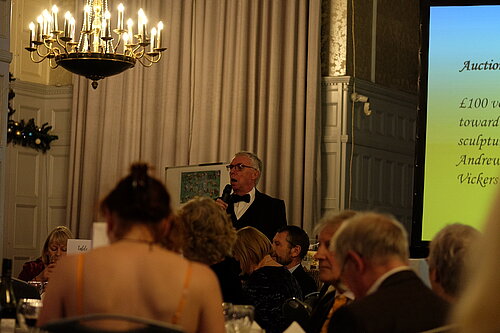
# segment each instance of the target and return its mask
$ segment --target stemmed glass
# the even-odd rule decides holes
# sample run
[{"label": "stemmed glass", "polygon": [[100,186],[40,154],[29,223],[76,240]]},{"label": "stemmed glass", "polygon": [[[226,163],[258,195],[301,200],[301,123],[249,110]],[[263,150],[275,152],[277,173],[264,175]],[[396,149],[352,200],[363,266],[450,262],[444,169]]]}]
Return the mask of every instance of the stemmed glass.
[{"label": "stemmed glass", "polygon": [[251,329],[254,318],[254,306],[250,305],[234,305],[231,303],[222,303],[222,307],[225,321],[225,327],[226,333],[249,333]]},{"label": "stemmed glass", "polygon": [[18,308],[19,322],[23,327],[23,323],[29,327],[35,327],[38,317],[43,305],[41,299],[35,299],[23,298],[19,300]]}]

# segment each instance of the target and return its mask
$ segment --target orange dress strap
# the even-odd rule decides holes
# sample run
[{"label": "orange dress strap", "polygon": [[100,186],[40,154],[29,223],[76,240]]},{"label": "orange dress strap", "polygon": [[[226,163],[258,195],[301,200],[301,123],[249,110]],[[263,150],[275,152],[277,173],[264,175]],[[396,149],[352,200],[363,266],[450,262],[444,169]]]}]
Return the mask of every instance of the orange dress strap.
[{"label": "orange dress strap", "polygon": [[76,281],[76,305],[77,315],[83,315],[83,274],[84,258],[83,254],[79,254],[77,260]]},{"label": "orange dress strap", "polygon": [[181,316],[186,302],[187,294],[189,288],[189,284],[191,279],[192,271],[192,263],[188,261],[188,265],[184,281],[183,289],[182,291],[180,300],[177,309],[174,314],[172,318],[172,324],[178,324],[180,321]]}]

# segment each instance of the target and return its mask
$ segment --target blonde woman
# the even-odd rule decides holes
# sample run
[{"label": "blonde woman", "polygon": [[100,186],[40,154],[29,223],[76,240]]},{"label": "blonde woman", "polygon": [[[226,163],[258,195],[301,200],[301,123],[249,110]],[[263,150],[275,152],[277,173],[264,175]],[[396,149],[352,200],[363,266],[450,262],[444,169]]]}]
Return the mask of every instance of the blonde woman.
[{"label": "blonde woman", "polygon": [[40,257],[33,261],[26,262],[23,266],[22,270],[19,275],[18,278],[25,281],[47,282],[49,279],[55,267],[56,262],[62,257],[66,255],[67,247],[67,240],[73,238],[71,231],[66,226],[58,226],[50,232],[46,239],[42,249],[41,257]]},{"label": "blonde woman", "polygon": [[286,321],[282,311],[282,306],[284,301],[292,297],[302,298],[300,286],[291,273],[285,267],[273,260],[270,255],[272,248],[270,241],[263,233],[252,227],[246,227],[237,231],[237,240],[234,250],[234,257],[240,262],[240,266],[243,273],[249,276],[243,287],[243,291],[248,303],[255,307],[255,319],[260,326],[268,333],[275,333],[282,332],[287,328],[290,323]]}]

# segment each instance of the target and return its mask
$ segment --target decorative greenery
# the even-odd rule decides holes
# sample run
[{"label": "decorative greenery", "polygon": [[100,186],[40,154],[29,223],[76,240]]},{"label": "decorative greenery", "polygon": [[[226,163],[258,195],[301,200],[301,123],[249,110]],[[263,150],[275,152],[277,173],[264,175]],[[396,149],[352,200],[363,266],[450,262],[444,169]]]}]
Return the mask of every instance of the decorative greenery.
[{"label": "decorative greenery", "polygon": [[[48,126],[48,123],[44,123],[40,128],[35,123],[34,118],[29,119],[26,124],[24,120],[16,121],[11,119],[11,116],[16,112],[11,105],[11,102],[15,96],[14,91],[10,87],[8,97],[9,101],[8,106],[8,117],[7,140],[8,143],[19,144],[23,146],[32,148],[38,151],[42,151],[44,153],[50,149],[50,143],[54,140],[58,139],[58,136],[49,134],[49,132],[52,128],[52,126]],[[11,73],[9,73],[9,81],[15,81]]]}]

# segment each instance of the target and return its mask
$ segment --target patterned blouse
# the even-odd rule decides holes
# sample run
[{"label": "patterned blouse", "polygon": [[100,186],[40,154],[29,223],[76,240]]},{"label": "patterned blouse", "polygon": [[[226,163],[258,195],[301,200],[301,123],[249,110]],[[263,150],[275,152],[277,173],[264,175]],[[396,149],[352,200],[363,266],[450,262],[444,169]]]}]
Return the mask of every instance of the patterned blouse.
[{"label": "patterned blouse", "polygon": [[298,283],[291,273],[284,267],[265,266],[255,271],[251,274],[243,287],[243,291],[249,303],[255,307],[255,321],[268,333],[281,333],[288,327],[290,323],[286,321],[282,311],[282,306],[284,301],[292,297],[296,297],[302,300],[302,294],[301,289]]}]

